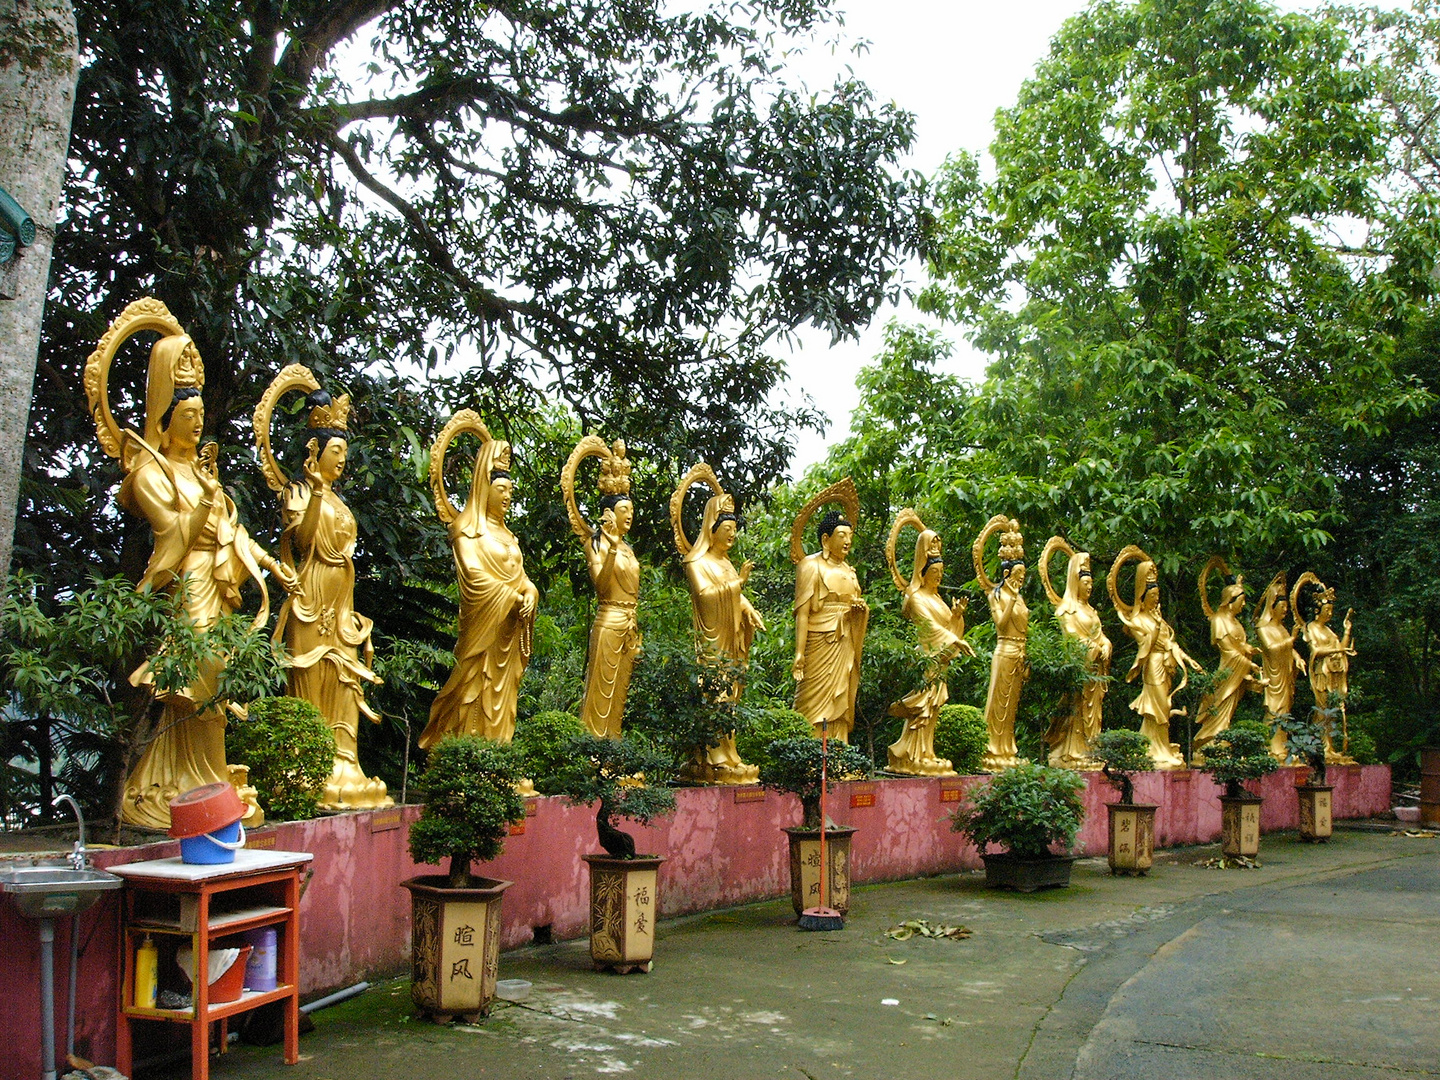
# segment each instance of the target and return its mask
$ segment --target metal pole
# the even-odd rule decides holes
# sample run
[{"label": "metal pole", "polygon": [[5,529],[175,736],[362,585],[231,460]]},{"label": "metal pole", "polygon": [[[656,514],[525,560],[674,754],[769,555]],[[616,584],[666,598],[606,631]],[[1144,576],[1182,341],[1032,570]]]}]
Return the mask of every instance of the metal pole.
[{"label": "metal pole", "polygon": [[56,1080],[54,1014],[54,967],[53,963],[54,921],[50,918],[41,918],[39,928],[40,960],[42,1080]]}]

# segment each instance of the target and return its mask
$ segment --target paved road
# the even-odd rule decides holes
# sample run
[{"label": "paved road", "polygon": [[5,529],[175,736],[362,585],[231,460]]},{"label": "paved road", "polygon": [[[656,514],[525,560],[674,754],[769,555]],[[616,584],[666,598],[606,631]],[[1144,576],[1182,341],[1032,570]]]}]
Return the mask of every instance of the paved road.
[{"label": "paved road", "polygon": [[[1346,830],[1329,845],[1311,848],[1285,835],[1266,837],[1260,871],[1218,871],[1200,866],[1214,848],[1170,851],[1146,879],[1111,879],[1099,859],[1078,864],[1072,888],[1028,897],[987,892],[977,875],[967,874],[860,889],[846,931],[831,935],[798,933],[787,902],[767,903],[663,924],[654,973],[619,977],[592,972],[583,942],[523,949],[502,958],[501,977],[530,979],[536,990],[525,1006],[502,1006],[480,1026],[442,1028],[411,1018],[407,984],[397,979],[316,1017],[317,1031],[303,1039],[301,1066],[281,1068],[277,1049],[244,1048],[214,1063],[215,1080],[365,1080],[395,1077],[637,1078],[947,1080],[1125,1080],[1440,1077],[1440,841]],[[909,917],[969,926],[969,940],[891,940],[883,931]]]}]

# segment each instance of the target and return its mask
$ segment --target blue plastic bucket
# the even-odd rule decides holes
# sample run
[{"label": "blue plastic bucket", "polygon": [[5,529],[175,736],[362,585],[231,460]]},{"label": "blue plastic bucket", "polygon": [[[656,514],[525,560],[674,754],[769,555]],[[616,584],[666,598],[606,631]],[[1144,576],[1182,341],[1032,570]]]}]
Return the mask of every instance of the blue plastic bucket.
[{"label": "blue plastic bucket", "polygon": [[245,845],[244,829],[240,822],[236,821],[211,833],[180,839],[182,862],[189,864],[225,864],[235,862],[235,852]]}]

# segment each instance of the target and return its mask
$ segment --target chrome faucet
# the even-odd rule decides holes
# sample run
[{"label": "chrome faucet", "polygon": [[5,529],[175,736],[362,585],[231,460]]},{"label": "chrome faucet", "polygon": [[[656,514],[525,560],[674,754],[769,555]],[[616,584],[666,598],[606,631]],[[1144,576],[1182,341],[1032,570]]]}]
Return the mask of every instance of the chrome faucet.
[{"label": "chrome faucet", "polygon": [[78,822],[79,838],[75,843],[67,859],[74,870],[81,871],[87,870],[91,867],[86,845],[85,824],[82,811],[77,801],[70,794],[62,794],[52,799],[52,807],[57,807],[63,802],[68,802],[74,811]]}]

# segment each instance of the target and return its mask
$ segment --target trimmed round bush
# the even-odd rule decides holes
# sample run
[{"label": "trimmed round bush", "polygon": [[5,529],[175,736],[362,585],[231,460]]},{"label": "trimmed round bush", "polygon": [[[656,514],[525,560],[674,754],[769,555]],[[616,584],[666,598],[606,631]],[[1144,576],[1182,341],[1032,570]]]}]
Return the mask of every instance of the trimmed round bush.
[{"label": "trimmed round bush", "polygon": [[770,744],[778,740],[813,736],[812,726],[803,714],[790,707],[773,705],[750,709],[751,721],[748,726],[737,732],[736,747],[743,762],[763,768],[771,762]]},{"label": "trimmed round bush", "polygon": [[512,750],[474,735],[445,738],[430,751],[425,770],[416,786],[424,805],[421,817],[410,827],[409,850],[417,862],[437,864],[448,858],[450,885],[459,888],[470,886],[470,862],[491,860],[500,855],[511,825],[525,819],[525,802],[515,789],[522,775],[518,755]]},{"label": "trimmed round bush", "polygon": [[326,781],[332,772],[336,749],[334,733],[316,706],[307,700],[283,696],[255,700],[248,705],[248,720],[233,723],[227,735],[227,758],[249,767],[249,778],[268,817],[277,820],[300,820],[316,817]]},{"label": "trimmed round bush", "polygon": [[1084,808],[1080,793],[1086,788],[1086,780],[1076,771],[1024,762],[997,775],[952,814],[952,830],[966,835],[983,855],[989,844],[998,844],[1020,857],[1039,858],[1048,855],[1051,844],[1061,843],[1068,848],[1072,845],[1084,819]]},{"label": "trimmed round bush", "polygon": [[556,710],[538,712],[517,724],[511,745],[527,778],[533,782],[537,791],[548,795],[559,794],[558,778],[570,761],[568,746],[575,739],[588,734],[578,718],[567,712]]},{"label": "trimmed round bush", "polygon": [[950,760],[955,771],[962,775],[975,775],[982,771],[982,758],[988,746],[988,730],[982,709],[969,704],[946,704],[939,712],[934,743],[936,756]]}]

